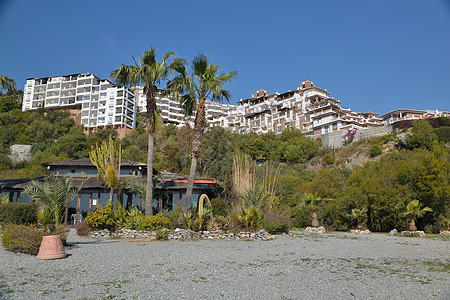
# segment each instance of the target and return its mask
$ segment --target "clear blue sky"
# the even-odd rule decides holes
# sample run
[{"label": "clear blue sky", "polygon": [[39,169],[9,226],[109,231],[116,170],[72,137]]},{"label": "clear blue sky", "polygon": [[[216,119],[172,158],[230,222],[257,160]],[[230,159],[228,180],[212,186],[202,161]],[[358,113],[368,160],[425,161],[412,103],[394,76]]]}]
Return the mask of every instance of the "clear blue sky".
[{"label": "clear blue sky", "polygon": [[89,72],[106,79],[110,72],[121,64],[133,64],[130,53],[137,57],[152,46],[157,48],[159,52],[174,51],[177,55],[190,61],[194,55],[203,52],[226,71],[237,71],[240,77],[229,86],[235,104],[241,98],[247,98],[260,87],[272,93],[295,89],[302,80],[309,79],[330,92],[332,96],[342,101],[342,106],[358,111],[370,111],[384,113],[399,108],[450,110],[450,0],[390,0],[246,1],[91,1],[46,1],[0,0],[0,73],[13,78],[22,90],[27,77],[46,77],[81,72]]}]

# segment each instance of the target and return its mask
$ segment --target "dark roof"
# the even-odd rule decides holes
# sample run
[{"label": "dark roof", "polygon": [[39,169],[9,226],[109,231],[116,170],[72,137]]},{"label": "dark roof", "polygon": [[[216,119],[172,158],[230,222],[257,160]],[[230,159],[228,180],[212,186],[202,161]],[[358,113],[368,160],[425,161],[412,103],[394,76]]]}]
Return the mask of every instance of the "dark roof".
[{"label": "dark roof", "polygon": [[[45,182],[45,177],[37,177],[35,178],[14,179],[4,180],[0,180],[0,189],[17,190],[22,190],[34,180],[41,182]],[[78,186],[84,181],[85,181],[82,188],[83,190],[88,189],[103,189],[107,188],[104,180],[98,181],[96,176],[83,177],[77,176],[72,176],[73,180],[73,186]],[[187,182],[165,181],[156,183],[155,188],[158,189],[187,189]],[[194,190],[210,190],[215,188],[207,184],[202,184],[196,183],[194,186]],[[129,180],[129,178],[121,178],[121,181]]]},{"label": "dark roof", "polygon": [[[77,166],[94,167],[94,166],[89,158],[84,158],[86,159],[81,159],[65,161],[43,163],[42,166],[46,167],[47,166],[57,166],[61,167],[65,166],[68,167]],[[137,166],[146,167],[147,165],[143,163],[133,161],[124,159],[122,159],[121,162],[121,167],[128,166]]]}]

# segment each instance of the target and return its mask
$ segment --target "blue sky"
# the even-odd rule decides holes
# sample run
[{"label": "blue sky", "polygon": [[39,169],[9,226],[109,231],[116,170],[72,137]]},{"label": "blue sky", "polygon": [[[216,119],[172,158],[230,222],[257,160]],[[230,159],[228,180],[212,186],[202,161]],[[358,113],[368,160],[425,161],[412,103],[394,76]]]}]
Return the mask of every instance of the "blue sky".
[{"label": "blue sky", "polygon": [[305,79],[309,79],[341,101],[343,106],[362,112],[370,111],[384,113],[399,108],[450,110],[450,0],[411,0],[379,1],[375,0],[261,1],[114,1],[49,1],[0,0],[0,73],[13,78],[22,90],[27,77],[46,77],[81,72],[89,72],[106,79],[110,72],[121,64],[133,64],[131,54],[137,57],[152,46],[157,48],[160,54],[170,51],[190,61],[194,55],[203,52],[227,72],[235,70],[240,76],[228,86],[233,97],[232,103],[249,97],[260,87],[272,93],[293,90]]}]

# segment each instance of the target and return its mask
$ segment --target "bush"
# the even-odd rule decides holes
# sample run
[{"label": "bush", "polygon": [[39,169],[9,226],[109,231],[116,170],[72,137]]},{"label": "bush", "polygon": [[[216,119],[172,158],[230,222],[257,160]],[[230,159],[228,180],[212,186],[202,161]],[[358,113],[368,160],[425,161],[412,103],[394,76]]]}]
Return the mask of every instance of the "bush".
[{"label": "bush", "polygon": [[113,206],[112,202],[103,207],[99,207],[93,212],[89,212],[85,219],[86,224],[92,229],[98,230],[107,229],[114,232],[116,223],[114,219]]},{"label": "bush", "polygon": [[3,227],[2,232],[3,234],[1,238],[3,246],[10,251],[23,253],[33,255],[37,255],[39,251],[40,246],[44,233],[40,230],[38,230],[35,226],[29,225],[22,225],[8,224]]},{"label": "bush", "polygon": [[437,128],[436,127],[435,132],[438,137],[438,140],[443,142],[446,143],[450,142],[450,126],[445,126]]},{"label": "bush", "polygon": [[166,217],[164,217],[160,212],[159,214],[152,216],[146,216],[141,222],[138,229],[141,230],[153,230],[165,228],[170,228],[171,226],[171,221]]},{"label": "bush", "polygon": [[156,238],[159,240],[163,240],[167,239],[168,235],[168,230],[164,229],[157,229],[156,232]]},{"label": "bush", "polygon": [[51,226],[38,228],[33,225],[26,225],[6,224],[2,230],[2,237],[1,239],[4,247],[10,251],[34,255],[38,254],[42,239],[43,236],[52,235],[60,235],[63,243],[66,244],[67,232],[70,230],[64,226]]},{"label": "bush", "polygon": [[142,221],[145,217],[145,216],[142,212],[135,208],[131,210],[126,212],[126,216],[124,222],[123,227],[127,229],[136,230],[138,229]]},{"label": "bush", "polygon": [[326,155],[322,158],[322,163],[324,166],[333,165],[335,162],[335,158],[332,156],[328,154]]},{"label": "bush", "polygon": [[79,236],[89,236],[90,234],[90,229],[86,222],[79,222],[76,226],[76,231]]},{"label": "bush", "polygon": [[369,154],[372,158],[377,156],[381,154],[382,154],[382,150],[380,146],[376,144],[374,145],[372,145],[370,149],[370,154]]},{"label": "bush", "polygon": [[229,206],[225,200],[220,198],[213,198],[211,201],[211,203],[213,215],[226,217],[228,214],[229,210]]},{"label": "bush", "polygon": [[7,203],[5,204],[0,204],[0,224],[32,224],[37,223],[37,212],[40,204],[34,203]]},{"label": "bush", "polygon": [[284,218],[276,214],[272,213],[266,215],[262,223],[263,226],[266,231],[270,233],[288,233],[289,229],[289,225],[287,220]]}]

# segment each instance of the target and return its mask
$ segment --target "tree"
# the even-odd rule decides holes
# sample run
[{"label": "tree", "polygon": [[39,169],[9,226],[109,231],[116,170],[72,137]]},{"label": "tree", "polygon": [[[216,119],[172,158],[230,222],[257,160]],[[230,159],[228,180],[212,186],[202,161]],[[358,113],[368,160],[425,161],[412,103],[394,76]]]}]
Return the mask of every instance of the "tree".
[{"label": "tree", "polygon": [[306,207],[307,206],[311,207],[312,213],[312,223],[311,223],[313,227],[318,227],[319,223],[318,222],[318,218],[316,214],[316,207],[322,203],[323,201],[324,200],[320,197],[319,197],[312,193],[307,193],[309,194],[305,194],[303,198],[303,203]]},{"label": "tree", "polygon": [[366,218],[367,209],[352,209],[351,211],[351,215],[353,219],[357,221],[357,229],[362,229],[362,220]]},{"label": "tree", "polygon": [[120,184],[119,180],[120,176],[121,155],[122,155],[121,145],[119,145],[118,149],[115,148],[114,143],[110,135],[108,143],[104,140],[101,145],[96,144],[97,147],[91,146],[91,151],[89,152],[89,156],[92,163],[97,169],[98,171],[97,179],[99,180],[103,179],[110,189],[109,198],[109,202],[113,201],[114,190],[118,188]]},{"label": "tree", "polygon": [[438,138],[432,126],[427,122],[429,121],[422,119],[414,120],[412,124],[411,134],[406,137],[406,142],[407,148],[411,149],[418,148],[424,148],[431,149],[432,146]]},{"label": "tree", "polygon": [[156,48],[151,48],[140,57],[139,62],[135,62],[135,65],[126,65],[122,64],[119,69],[114,70],[110,76],[115,82],[120,85],[135,86],[143,84],[147,100],[147,129],[149,137],[148,142],[147,165],[147,186],[145,208],[146,215],[152,215],[152,200],[153,186],[152,182],[154,147],[154,135],[158,125],[158,116],[156,108],[156,96],[159,92],[158,86],[162,80],[165,80],[171,71],[176,65],[181,64],[181,60],[175,59],[168,65],[168,60],[175,55],[173,52],[167,52],[159,63],[156,59]]},{"label": "tree", "polygon": [[8,92],[12,92],[16,91],[16,85],[14,80],[8,77],[3,75],[0,72],[0,90],[7,90]]},{"label": "tree", "polygon": [[231,97],[229,91],[224,89],[223,86],[238,74],[236,72],[224,73],[220,74],[220,67],[214,64],[210,64],[208,57],[203,54],[199,54],[192,61],[190,74],[186,69],[186,64],[176,65],[175,70],[179,73],[174,79],[168,82],[168,88],[179,99],[186,115],[192,115],[196,108],[196,113],[194,129],[194,136],[192,145],[191,160],[191,164],[185,200],[182,205],[183,212],[186,213],[188,209],[193,188],[197,164],[199,157],[202,140],[206,121],[206,116],[205,106],[207,100],[218,101],[225,99],[228,101]]},{"label": "tree", "polygon": [[425,213],[434,211],[429,207],[427,206],[421,209],[420,210],[421,205],[419,201],[417,200],[413,200],[407,204],[406,209],[405,215],[409,216],[410,218],[410,222],[409,227],[410,231],[416,231],[417,229],[416,225],[415,224],[415,218],[419,218],[423,216]]},{"label": "tree", "polygon": [[72,187],[73,179],[70,177],[61,178],[63,177],[48,176],[44,183],[39,182],[34,180],[25,188],[24,193],[28,194],[30,198],[39,203],[44,204],[40,210],[41,220],[45,225],[53,221],[56,225],[60,225],[62,220],[64,208],[68,206],[70,201],[74,198],[81,189],[84,182],[78,187]]}]

